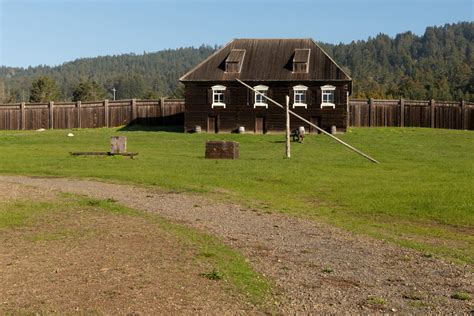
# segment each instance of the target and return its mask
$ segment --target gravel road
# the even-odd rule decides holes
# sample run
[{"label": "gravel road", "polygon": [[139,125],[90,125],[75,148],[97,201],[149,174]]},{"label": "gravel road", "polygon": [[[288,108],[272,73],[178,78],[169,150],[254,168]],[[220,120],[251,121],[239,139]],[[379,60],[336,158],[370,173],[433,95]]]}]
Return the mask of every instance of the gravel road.
[{"label": "gravel road", "polygon": [[279,309],[284,313],[342,313],[445,313],[468,314],[474,310],[474,302],[452,299],[451,294],[461,291],[474,294],[474,281],[472,265],[457,265],[382,241],[359,235],[355,235],[327,225],[289,216],[242,208],[238,205],[215,202],[201,196],[166,192],[158,189],[147,188],[85,180],[13,176],[0,176],[0,181],[34,186],[46,191],[60,191],[85,195],[100,199],[113,199],[122,204],[132,208],[158,214],[172,220],[218,236],[226,243],[244,254],[255,269],[276,283],[276,298]]}]

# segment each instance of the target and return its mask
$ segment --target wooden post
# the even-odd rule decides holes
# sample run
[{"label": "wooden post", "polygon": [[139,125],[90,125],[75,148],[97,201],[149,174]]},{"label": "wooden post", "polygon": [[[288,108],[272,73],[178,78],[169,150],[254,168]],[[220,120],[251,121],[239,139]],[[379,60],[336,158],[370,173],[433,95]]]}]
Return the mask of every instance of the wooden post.
[{"label": "wooden post", "polygon": [[375,126],[375,104],[373,98],[370,98],[369,101],[369,127]]},{"label": "wooden post", "polygon": [[286,158],[291,158],[290,137],[290,125],[289,106],[289,97],[287,94],[286,99]]},{"label": "wooden post", "polygon": [[163,97],[164,98],[160,98],[160,113],[161,117],[164,117],[165,113],[164,107],[165,105],[165,98]]},{"label": "wooden post", "polygon": [[25,130],[26,128],[26,117],[25,106],[25,102],[21,102],[20,107],[20,126],[21,130]]},{"label": "wooden post", "polygon": [[350,112],[349,95],[349,91],[346,91],[346,110],[347,114],[346,123],[346,131],[350,124],[350,119],[351,121]]},{"label": "wooden post", "polygon": [[466,111],[466,107],[465,102],[462,98],[460,102],[461,110],[461,128],[462,130],[466,130],[467,129],[466,118],[467,115]]},{"label": "wooden post", "polygon": [[132,124],[136,119],[137,117],[136,100],[137,99],[132,99],[131,102],[132,112],[132,116],[131,120]]},{"label": "wooden post", "polygon": [[49,128],[52,129],[54,128],[54,102],[52,101],[50,101],[48,106],[49,108]]},{"label": "wooden post", "polygon": [[430,123],[431,128],[435,128],[435,101],[436,100],[432,99],[430,101],[430,107],[431,121],[431,125]]},{"label": "wooden post", "polygon": [[81,101],[77,101],[76,104],[76,114],[77,124],[77,128],[81,128]]},{"label": "wooden post", "polygon": [[164,110],[165,104],[165,98],[163,97],[161,98],[160,99],[160,119],[161,125],[164,125],[165,119],[164,120],[165,112],[165,108]]},{"label": "wooden post", "polygon": [[104,121],[105,127],[109,127],[109,103],[108,99],[106,99],[103,101],[104,107]]},{"label": "wooden post", "polygon": [[403,98],[401,98],[400,101],[400,127],[404,127],[404,123],[405,117],[404,119],[405,109],[405,103]]}]

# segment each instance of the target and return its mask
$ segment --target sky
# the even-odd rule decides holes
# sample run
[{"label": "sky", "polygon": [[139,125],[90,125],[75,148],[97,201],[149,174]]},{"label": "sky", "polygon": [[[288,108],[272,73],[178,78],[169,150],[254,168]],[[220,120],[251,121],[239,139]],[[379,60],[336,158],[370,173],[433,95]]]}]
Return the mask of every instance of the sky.
[{"label": "sky", "polygon": [[474,0],[307,0],[253,0],[174,0],[28,0],[0,0],[0,65],[22,67],[41,65],[57,65],[80,58],[129,53],[141,54],[171,48],[198,46],[202,44],[222,45],[235,38],[313,38],[318,41],[333,43],[348,43],[354,40],[365,40],[382,32],[391,36],[408,31],[421,35],[427,26],[440,25],[462,21],[473,21],[474,11]]}]

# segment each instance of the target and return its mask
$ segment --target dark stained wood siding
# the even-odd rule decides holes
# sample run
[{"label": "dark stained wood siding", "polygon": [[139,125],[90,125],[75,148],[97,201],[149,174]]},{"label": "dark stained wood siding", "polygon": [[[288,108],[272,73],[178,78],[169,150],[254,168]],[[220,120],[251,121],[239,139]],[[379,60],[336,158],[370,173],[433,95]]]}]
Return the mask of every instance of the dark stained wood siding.
[{"label": "dark stained wood siding", "polygon": [[[235,132],[242,125],[247,132],[255,132],[256,117],[262,117],[264,122],[264,131],[269,132],[280,132],[285,130],[285,111],[269,101],[268,108],[260,107],[254,108],[254,96],[247,88],[237,83],[215,82],[211,83],[186,83],[185,96],[185,131],[191,131],[198,125],[203,130],[207,130],[208,117],[217,117],[219,132]],[[327,129],[334,125],[340,130],[345,130],[347,126],[347,95],[348,83],[328,82],[322,84],[303,82],[299,83],[309,87],[308,94],[308,108],[292,108],[294,82],[248,82],[252,87],[262,83],[269,87],[268,96],[285,106],[285,96],[290,94],[290,109],[307,119],[321,122],[321,127]],[[208,96],[210,87],[217,84],[226,85],[226,108],[217,107],[211,108],[211,100]],[[336,108],[320,108],[321,100],[321,93],[320,86],[330,84],[336,86],[335,95]],[[292,129],[302,125],[309,131],[309,125],[292,116],[291,121]]]}]

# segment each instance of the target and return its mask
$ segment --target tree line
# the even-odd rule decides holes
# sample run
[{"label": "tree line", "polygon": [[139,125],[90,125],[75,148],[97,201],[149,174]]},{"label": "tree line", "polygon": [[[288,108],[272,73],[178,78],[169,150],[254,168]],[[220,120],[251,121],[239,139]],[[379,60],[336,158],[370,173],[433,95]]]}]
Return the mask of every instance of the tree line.
[{"label": "tree line", "polygon": [[57,66],[42,66],[23,68],[0,66],[0,103],[38,100],[38,93],[33,94],[33,86],[46,83],[51,96],[53,96],[55,101],[68,101],[83,97],[82,101],[92,100],[91,98],[99,97],[113,99],[113,87],[116,91],[116,99],[126,99],[133,98],[154,99],[167,96],[172,97],[180,97],[183,93],[183,88],[178,80],[181,75],[215,51],[219,47],[204,45],[197,48],[191,47],[165,50],[153,53],[145,53],[141,55],[129,54],[80,59]]},{"label": "tree line", "polygon": [[[319,43],[323,48],[353,79],[353,91],[352,98],[393,98],[455,100],[462,99],[474,102],[474,22],[461,22],[437,27],[428,27],[421,36],[408,32],[398,34],[392,38],[383,33],[364,41],[354,41],[348,44],[331,44]],[[172,97],[183,97],[183,87],[178,81],[179,77],[215,51],[220,47],[203,45],[197,48],[191,47],[165,50],[154,53],[130,54],[80,59],[54,67],[42,66],[23,68],[0,66],[0,103],[27,101],[36,102],[54,100],[62,101],[77,100],[87,101],[114,97],[111,89],[116,89],[116,99],[124,99],[135,98],[154,99],[167,96]]]}]

